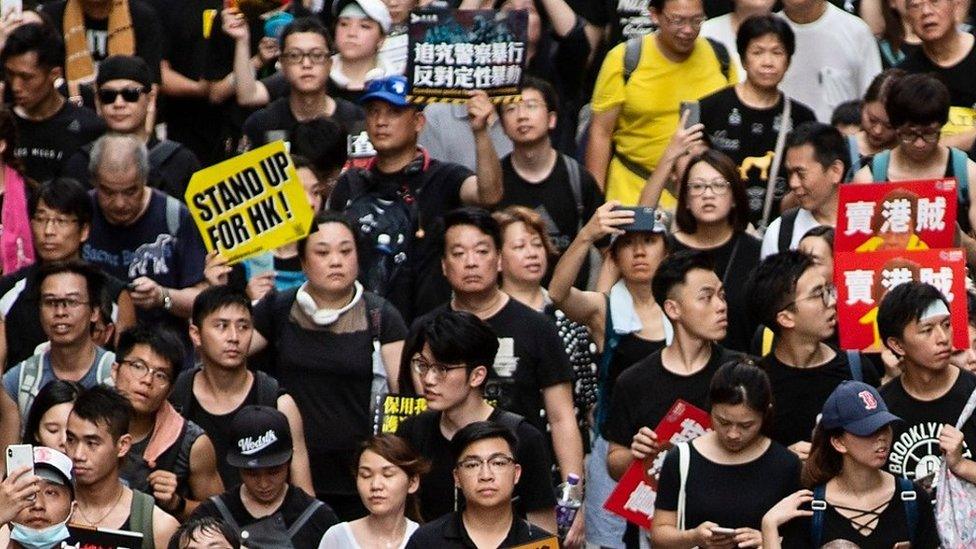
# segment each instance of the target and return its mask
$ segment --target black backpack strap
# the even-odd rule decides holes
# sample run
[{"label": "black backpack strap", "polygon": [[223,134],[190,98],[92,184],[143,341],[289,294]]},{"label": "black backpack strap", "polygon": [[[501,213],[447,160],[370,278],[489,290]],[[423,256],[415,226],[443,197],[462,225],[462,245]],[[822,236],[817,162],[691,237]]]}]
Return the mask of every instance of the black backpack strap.
[{"label": "black backpack strap", "polygon": [[730,70],[731,64],[730,55],[726,47],[720,42],[711,38],[706,38],[714,53],[720,65],[721,72],[727,79],[730,75]]},{"label": "black backpack strap", "polygon": [[826,487],[824,483],[813,488],[813,499],[811,502],[811,508],[813,512],[810,523],[811,527],[811,535],[812,547],[816,548],[820,548],[822,539],[827,505],[825,497]]},{"label": "black backpack strap", "polygon": [[366,307],[367,320],[371,337],[374,340],[379,341],[382,327],[382,313],[383,301],[380,296],[376,295],[371,292],[366,291],[363,295]]},{"label": "black backpack strap", "polygon": [[642,54],[643,40],[643,36],[639,36],[628,39],[625,44],[623,64],[623,76],[624,84],[626,85],[639,63]]},{"label": "black backpack strap", "polygon": [[196,373],[200,371],[200,367],[196,366],[190,370],[181,373],[174,384],[173,389],[169,397],[169,401],[179,413],[185,415],[191,409],[193,397],[192,389],[193,383]]},{"label": "black backpack strap", "polygon": [[274,408],[277,408],[277,402],[281,392],[279,384],[277,380],[266,373],[262,371],[254,371],[255,379],[257,386],[257,404]]},{"label": "black backpack strap", "polygon": [[854,350],[848,350],[846,353],[852,378],[853,381],[863,382],[863,370],[860,351]]},{"label": "black backpack strap", "polygon": [[305,510],[292,524],[287,530],[286,535],[289,539],[293,538],[310,519],[315,512],[324,504],[321,500],[314,499]]},{"label": "black backpack strap", "polygon": [[233,516],[220,494],[211,497],[210,499],[214,504],[221,517],[234,531],[240,533],[241,528]]},{"label": "black backpack strap", "polygon": [[567,169],[570,187],[575,202],[577,213],[577,233],[581,229],[585,220],[583,219],[584,211],[584,206],[582,196],[581,167],[577,161],[568,155],[562,154],[563,159]]},{"label": "black backpack strap", "polygon": [[164,164],[180,149],[182,145],[174,141],[166,140],[158,142],[149,152],[149,162],[151,167],[158,168]]},{"label": "black backpack strap", "polygon": [[784,252],[789,250],[799,210],[799,208],[793,208],[783,213],[781,217],[781,223],[779,228],[778,243],[778,247],[777,252]]}]

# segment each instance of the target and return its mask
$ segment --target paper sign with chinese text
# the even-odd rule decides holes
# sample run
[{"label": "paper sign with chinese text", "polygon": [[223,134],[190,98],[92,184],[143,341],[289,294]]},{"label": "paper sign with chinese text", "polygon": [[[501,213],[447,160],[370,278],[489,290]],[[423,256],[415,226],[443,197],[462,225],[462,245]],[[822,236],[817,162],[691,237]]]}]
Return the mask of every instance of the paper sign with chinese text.
[{"label": "paper sign with chinese text", "polygon": [[396,433],[400,423],[409,418],[418,415],[427,409],[426,400],[422,397],[412,397],[389,394],[380,396],[381,402],[376,403],[374,410],[373,425],[374,434],[381,433]]},{"label": "paper sign with chinese text", "polygon": [[838,211],[834,247],[835,252],[865,252],[889,250],[920,250],[953,247],[955,233],[957,209],[957,183],[955,179],[948,179],[870,184],[848,184],[840,186]]},{"label": "paper sign with chinese text", "polygon": [[882,351],[882,345],[877,326],[878,308],[884,295],[897,285],[910,281],[919,281],[931,284],[940,290],[949,303],[953,334],[953,348],[967,348],[967,307],[965,289],[965,252],[960,249],[944,249],[917,251],[893,251],[862,253],[843,252],[835,254],[835,283],[837,287],[837,316],[841,347],[847,350]]},{"label": "paper sign with chinese text", "polygon": [[192,176],[185,194],[186,203],[209,251],[217,250],[231,264],[301,239],[308,234],[313,219],[313,211],[283,141],[276,141],[197,172]]},{"label": "paper sign with chinese text", "polygon": [[512,101],[519,97],[521,82],[527,59],[527,30],[528,14],[524,9],[501,12],[493,10],[467,10],[425,9],[412,12],[410,16],[407,78],[411,85],[410,100],[416,103],[447,102],[465,102],[473,90],[484,90],[492,100],[497,102]]},{"label": "paper sign with chinese text", "polygon": [[[621,478],[616,487],[604,504],[604,508],[645,529],[649,529],[651,525],[656,497],[657,481],[666,453],[662,450],[650,464],[645,461],[635,460]],[[678,443],[692,440],[705,433],[710,427],[710,417],[708,413],[678,398],[655,429],[658,440],[667,442],[669,446]]]}]

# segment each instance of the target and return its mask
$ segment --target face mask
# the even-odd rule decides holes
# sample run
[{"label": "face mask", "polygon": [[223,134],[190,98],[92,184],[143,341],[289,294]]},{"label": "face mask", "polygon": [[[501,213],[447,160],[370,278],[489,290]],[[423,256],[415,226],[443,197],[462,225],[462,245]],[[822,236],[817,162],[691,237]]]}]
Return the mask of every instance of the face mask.
[{"label": "face mask", "polygon": [[70,537],[69,529],[66,527],[72,513],[70,513],[63,522],[41,529],[35,529],[11,522],[11,528],[10,539],[18,543],[26,549],[49,549],[58,545],[58,543]]}]

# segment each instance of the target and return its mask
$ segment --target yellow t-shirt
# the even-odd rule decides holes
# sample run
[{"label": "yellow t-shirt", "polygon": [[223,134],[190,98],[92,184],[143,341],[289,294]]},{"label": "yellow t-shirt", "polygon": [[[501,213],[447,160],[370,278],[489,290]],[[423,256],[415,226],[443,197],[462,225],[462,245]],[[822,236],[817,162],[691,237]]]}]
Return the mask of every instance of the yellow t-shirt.
[{"label": "yellow t-shirt", "polygon": [[[613,138],[616,153],[652,171],[677,127],[679,119],[679,105],[681,101],[695,100],[739,81],[734,63],[730,65],[728,74],[722,74],[721,65],[712,48],[704,38],[699,38],[692,53],[684,62],[676,63],[666,58],[660,51],[653,34],[644,38],[640,60],[625,87],[623,79],[623,61],[626,43],[619,44],[606,55],[595,86],[592,101],[592,110],[597,113],[620,107]],[[607,199],[616,199],[626,204],[636,204],[645,181],[625,168],[615,157],[611,162],[607,179]]]}]

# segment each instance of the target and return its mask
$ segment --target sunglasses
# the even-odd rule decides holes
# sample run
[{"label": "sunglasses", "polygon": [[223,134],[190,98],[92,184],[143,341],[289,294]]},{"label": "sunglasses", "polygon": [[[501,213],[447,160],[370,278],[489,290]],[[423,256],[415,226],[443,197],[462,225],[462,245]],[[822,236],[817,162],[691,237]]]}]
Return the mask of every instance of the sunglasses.
[{"label": "sunglasses", "polygon": [[115,102],[117,97],[121,95],[124,101],[130,103],[137,102],[143,93],[148,93],[148,89],[144,87],[142,88],[124,88],[119,90],[111,89],[102,89],[98,90],[98,95],[99,101],[103,104],[110,104]]}]

